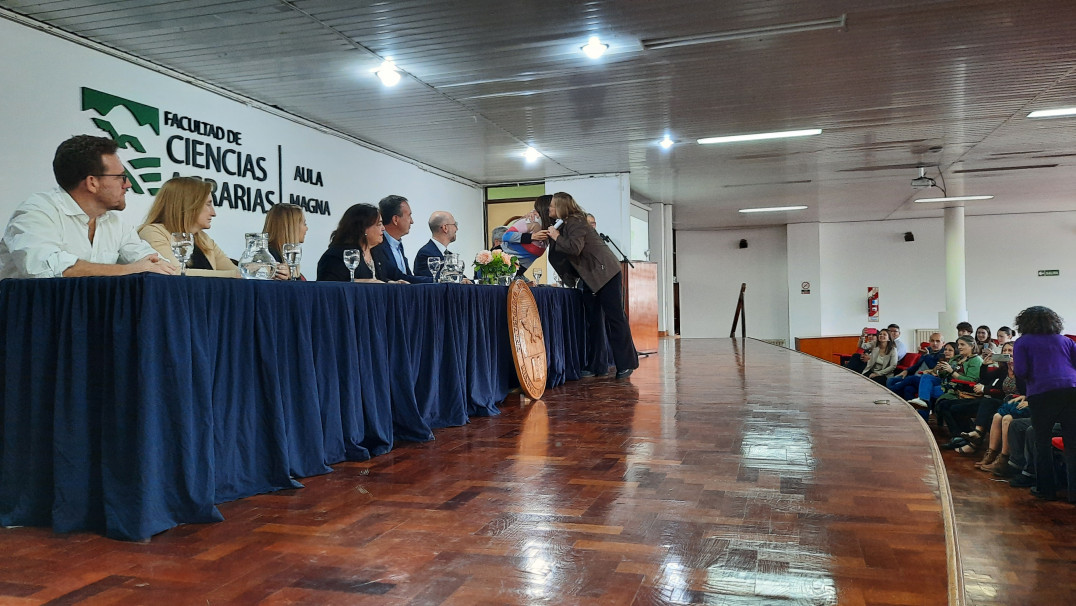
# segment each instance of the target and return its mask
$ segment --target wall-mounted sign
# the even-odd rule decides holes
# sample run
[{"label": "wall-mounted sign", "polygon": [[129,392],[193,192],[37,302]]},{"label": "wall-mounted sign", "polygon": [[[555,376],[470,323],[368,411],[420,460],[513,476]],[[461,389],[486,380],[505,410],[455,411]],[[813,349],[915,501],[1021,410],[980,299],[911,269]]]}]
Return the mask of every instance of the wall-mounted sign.
[{"label": "wall-mounted sign", "polygon": [[801,294],[810,294],[810,290],[811,286],[810,282],[804,280],[801,284]]},{"label": "wall-mounted sign", "polygon": [[1059,270],[1054,269],[1052,270],[1038,270],[1038,277],[1046,277],[1059,276]]}]

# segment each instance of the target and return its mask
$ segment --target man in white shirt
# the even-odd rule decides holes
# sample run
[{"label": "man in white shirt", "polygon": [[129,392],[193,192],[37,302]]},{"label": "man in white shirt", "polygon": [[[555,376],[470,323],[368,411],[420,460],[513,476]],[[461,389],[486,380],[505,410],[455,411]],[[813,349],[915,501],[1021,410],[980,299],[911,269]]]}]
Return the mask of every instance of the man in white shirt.
[{"label": "man in white shirt", "polygon": [[887,328],[891,340],[896,348],[898,361],[902,359],[907,353],[907,347],[900,339],[901,332],[900,327],[896,324],[890,324]]},{"label": "man in white shirt", "polygon": [[0,241],[0,278],[66,277],[123,275],[144,272],[175,274],[178,269],[159,258],[155,250],[139,238],[135,230],[125,225],[117,213],[125,208],[125,194],[130,185],[118,155],[116,143],[110,139],[80,134],[60,144],[53,159],[53,171],[59,188],[31,196],[15,210]]}]

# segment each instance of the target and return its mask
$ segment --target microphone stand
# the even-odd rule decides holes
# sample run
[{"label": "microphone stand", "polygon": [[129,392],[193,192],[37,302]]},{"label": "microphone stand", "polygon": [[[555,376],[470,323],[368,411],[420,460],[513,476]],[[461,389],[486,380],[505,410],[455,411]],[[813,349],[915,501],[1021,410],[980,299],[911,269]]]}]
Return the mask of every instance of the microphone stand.
[{"label": "microphone stand", "polygon": [[616,251],[620,254],[622,258],[621,261],[627,263],[630,267],[634,269],[635,267],[627,257],[624,253],[610,237],[604,234],[599,232],[601,239],[608,243],[612,245]]}]

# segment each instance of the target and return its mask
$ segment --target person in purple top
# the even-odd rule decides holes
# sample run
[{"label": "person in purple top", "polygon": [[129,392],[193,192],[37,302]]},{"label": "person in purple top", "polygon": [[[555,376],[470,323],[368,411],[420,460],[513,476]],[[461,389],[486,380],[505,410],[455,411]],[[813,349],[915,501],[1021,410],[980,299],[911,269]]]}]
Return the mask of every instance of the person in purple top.
[{"label": "person in purple top", "polygon": [[1036,448],[1037,485],[1031,491],[1034,496],[1046,500],[1056,500],[1056,487],[1052,464],[1051,431],[1055,422],[1061,422],[1068,483],[1068,500],[1076,504],[1076,342],[1060,334],[1063,328],[1063,321],[1054,311],[1041,305],[1024,309],[1016,318],[1016,326],[1022,336],[1015,341],[1013,353],[1014,375],[1026,382],[1026,394],[1030,409]]}]

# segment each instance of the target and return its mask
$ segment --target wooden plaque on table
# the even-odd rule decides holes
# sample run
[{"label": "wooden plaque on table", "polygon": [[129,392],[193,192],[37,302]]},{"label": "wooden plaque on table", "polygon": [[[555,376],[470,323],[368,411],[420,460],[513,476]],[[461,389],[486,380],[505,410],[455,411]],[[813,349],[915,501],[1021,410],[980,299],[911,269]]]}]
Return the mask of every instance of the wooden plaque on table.
[{"label": "wooden plaque on table", "polygon": [[509,288],[508,299],[508,311],[509,333],[512,340],[513,356],[518,379],[524,393],[533,399],[540,399],[546,387],[548,369],[543,330],[535,299],[528,286],[524,280],[515,280]]}]

